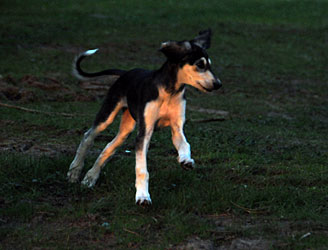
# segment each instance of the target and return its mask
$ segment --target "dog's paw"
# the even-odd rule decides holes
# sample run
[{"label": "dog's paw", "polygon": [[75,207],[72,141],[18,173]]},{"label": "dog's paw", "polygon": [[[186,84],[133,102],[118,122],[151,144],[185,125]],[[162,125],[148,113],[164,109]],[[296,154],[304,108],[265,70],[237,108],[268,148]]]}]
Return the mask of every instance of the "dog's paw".
[{"label": "dog's paw", "polygon": [[194,169],[194,166],[195,164],[193,159],[189,159],[191,160],[187,160],[180,162],[181,167],[185,170],[190,170]]},{"label": "dog's paw", "polygon": [[81,183],[83,185],[89,188],[95,187],[94,186],[98,179],[99,178],[99,174],[95,174],[89,171],[85,176]]},{"label": "dog's paw", "polygon": [[70,183],[75,183],[79,181],[80,173],[81,172],[76,169],[70,169],[67,174],[67,178]]},{"label": "dog's paw", "polygon": [[150,196],[151,195],[147,192],[149,191],[143,190],[137,190],[136,197],[136,204],[144,207],[147,206],[151,205],[152,203]]},{"label": "dog's paw", "polygon": [[147,197],[143,196],[145,197],[140,197],[136,198],[136,204],[140,206],[145,207],[149,206],[153,203],[152,202],[149,196]]},{"label": "dog's paw", "polygon": [[74,160],[71,164],[67,173],[67,178],[70,183],[74,183],[78,182],[80,177],[81,171],[85,163]]}]

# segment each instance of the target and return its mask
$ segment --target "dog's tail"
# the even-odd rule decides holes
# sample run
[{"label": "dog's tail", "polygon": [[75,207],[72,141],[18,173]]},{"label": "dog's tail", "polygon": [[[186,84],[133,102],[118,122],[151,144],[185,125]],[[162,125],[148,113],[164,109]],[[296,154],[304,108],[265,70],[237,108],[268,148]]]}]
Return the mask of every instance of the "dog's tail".
[{"label": "dog's tail", "polygon": [[81,61],[85,58],[94,54],[99,50],[97,49],[93,49],[95,50],[89,50],[82,53],[75,58],[73,65],[73,75],[79,79],[81,80],[85,80],[89,78],[100,77],[100,76],[111,75],[115,75],[120,76],[127,72],[125,70],[115,69],[109,69],[98,72],[90,73],[83,71],[80,66]]}]

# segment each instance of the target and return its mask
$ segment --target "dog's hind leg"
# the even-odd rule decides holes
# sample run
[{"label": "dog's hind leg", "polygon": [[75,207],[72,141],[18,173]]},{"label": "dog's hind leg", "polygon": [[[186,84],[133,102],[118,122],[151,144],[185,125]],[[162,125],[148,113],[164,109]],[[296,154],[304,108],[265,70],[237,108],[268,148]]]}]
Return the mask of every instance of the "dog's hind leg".
[{"label": "dog's hind leg", "polygon": [[193,168],[194,166],[194,161],[191,157],[191,153],[190,146],[186,139],[183,131],[183,127],[185,119],[185,101],[183,100],[176,109],[177,113],[173,120],[171,122],[171,126],[172,140],[175,147],[178,152],[178,161],[183,169],[188,170]]},{"label": "dog's hind leg", "polygon": [[93,144],[94,140],[97,136],[101,132],[106,129],[107,126],[112,123],[115,117],[123,105],[123,102],[113,102],[112,105],[108,106],[106,111],[110,114],[107,115],[107,119],[100,120],[98,117],[104,113],[105,106],[104,104],[101,110],[98,114],[95,122],[92,128],[91,128],[85,133],[83,138],[77,150],[75,157],[70,166],[67,175],[69,181],[73,183],[78,181],[81,172],[84,165],[84,160],[87,153],[89,149]]},{"label": "dog's hind leg", "polygon": [[77,150],[75,157],[70,166],[67,175],[69,181],[73,183],[77,182],[79,179],[80,174],[84,165],[84,161],[86,154],[88,150],[92,145],[94,140],[98,134],[96,128],[92,127],[85,133],[83,138]]},{"label": "dog's hind leg", "polygon": [[132,117],[128,109],[126,109],[123,114],[121,120],[119,131],[115,138],[109,143],[107,145],[98,158],[91,169],[88,171],[84,178],[82,182],[82,184],[87,186],[89,187],[93,187],[97,180],[100,174],[102,168],[105,164],[109,157],[113,155],[115,153],[115,149],[121,145],[133,130],[135,126],[136,122],[135,121]]}]

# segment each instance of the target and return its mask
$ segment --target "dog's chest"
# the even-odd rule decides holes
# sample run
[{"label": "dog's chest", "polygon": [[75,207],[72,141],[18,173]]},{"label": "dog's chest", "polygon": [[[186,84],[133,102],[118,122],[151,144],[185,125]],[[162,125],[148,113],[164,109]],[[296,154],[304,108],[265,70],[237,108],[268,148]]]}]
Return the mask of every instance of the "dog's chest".
[{"label": "dog's chest", "polygon": [[161,95],[158,101],[159,106],[158,117],[158,123],[157,125],[161,127],[170,126],[171,122],[181,118],[182,112],[181,113],[182,104],[183,100],[182,95],[177,95],[173,96],[166,94],[162,94],[164,95]]}]

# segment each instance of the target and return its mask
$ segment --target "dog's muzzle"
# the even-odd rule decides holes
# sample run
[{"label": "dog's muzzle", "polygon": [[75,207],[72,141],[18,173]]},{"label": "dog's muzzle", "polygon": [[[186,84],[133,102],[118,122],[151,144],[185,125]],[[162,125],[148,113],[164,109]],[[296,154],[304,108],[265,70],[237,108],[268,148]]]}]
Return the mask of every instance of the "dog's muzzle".
[{"label": "dog's muzzle", "polygon": [[213,82],[213,90],[216,90],[222,87],[222,85],[221,81],[217,78],[216,77],[216,81]]}]

